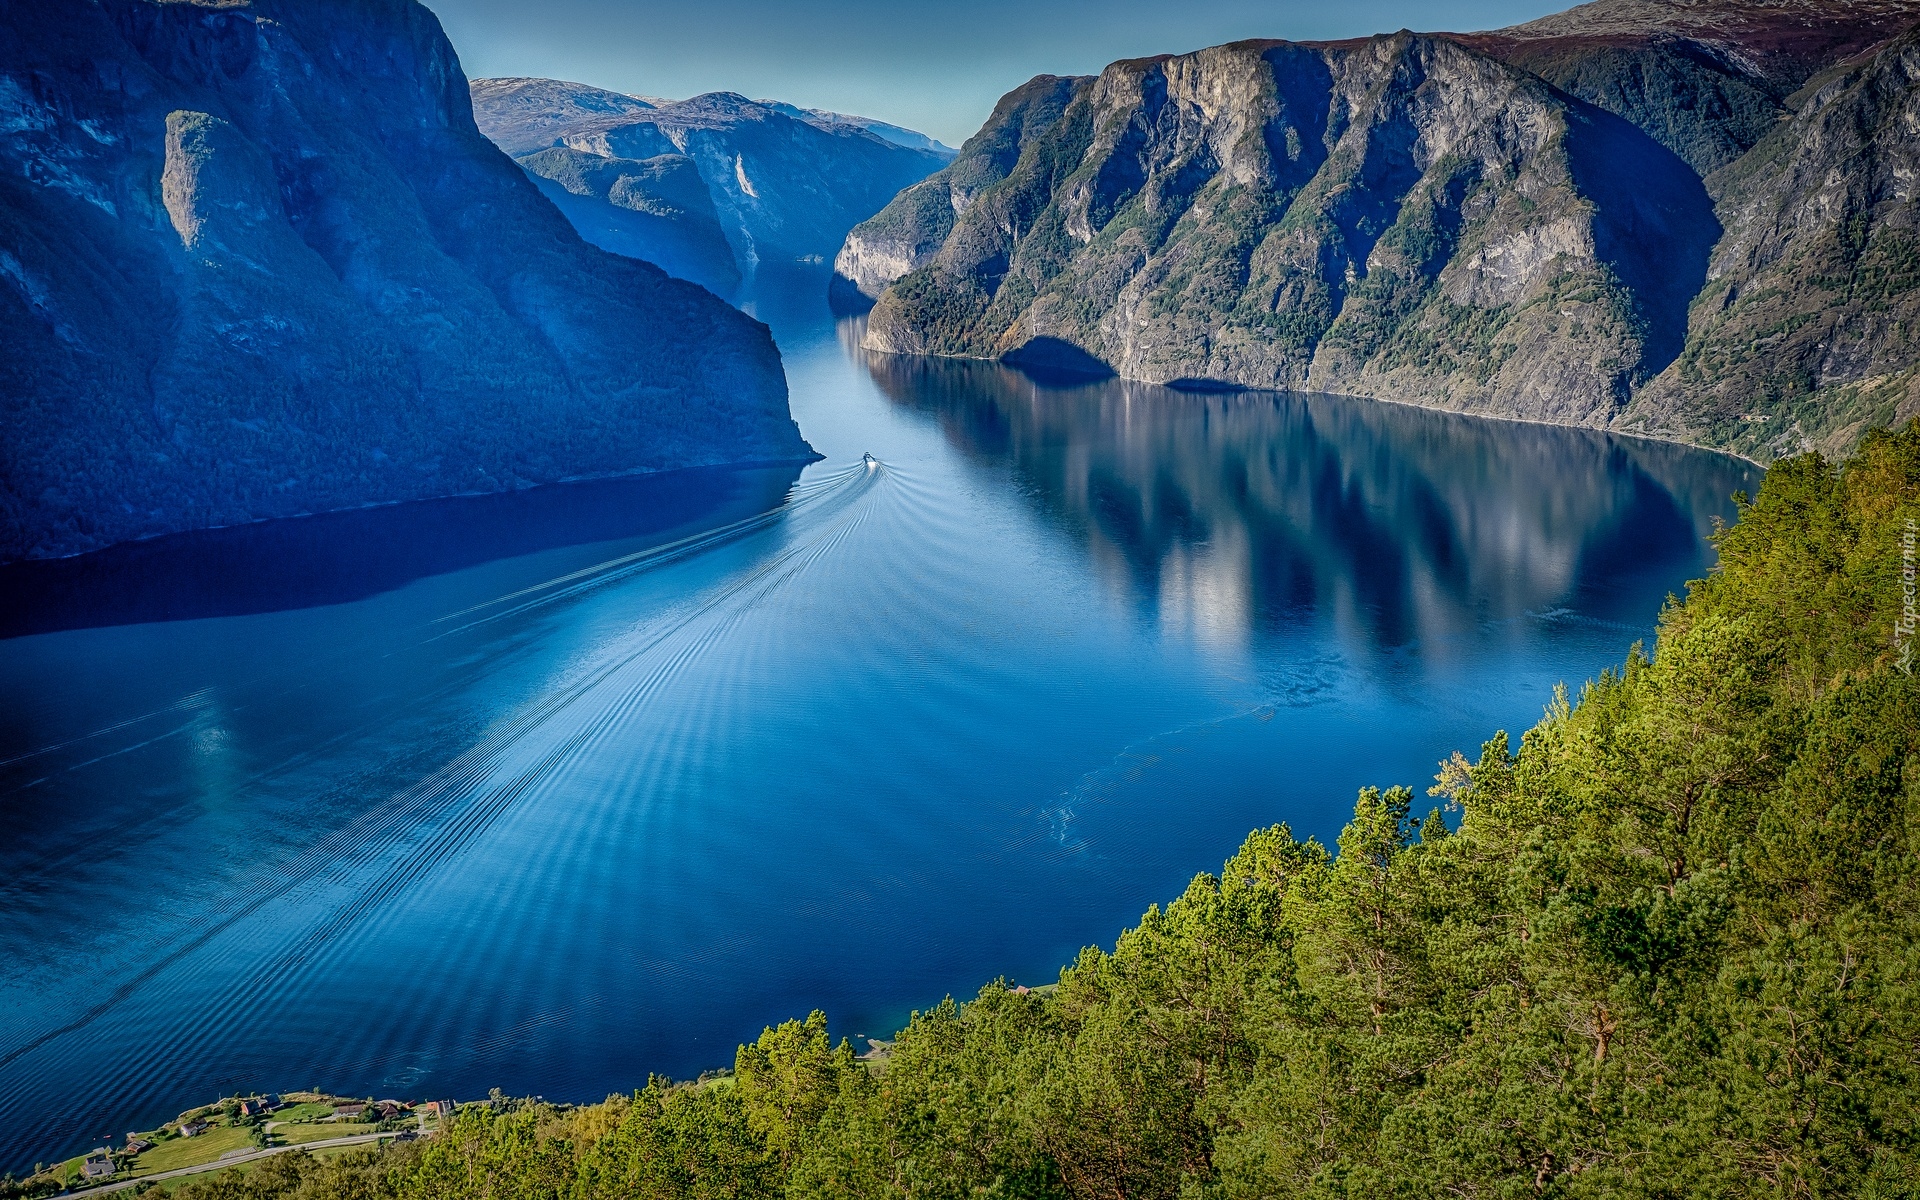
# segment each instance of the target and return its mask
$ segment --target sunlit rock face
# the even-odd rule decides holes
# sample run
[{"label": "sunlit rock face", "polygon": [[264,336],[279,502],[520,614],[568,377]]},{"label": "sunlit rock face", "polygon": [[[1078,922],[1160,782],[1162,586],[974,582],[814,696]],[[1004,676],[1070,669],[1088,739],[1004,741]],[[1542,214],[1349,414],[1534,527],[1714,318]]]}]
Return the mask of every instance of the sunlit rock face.
[{"label": "sunlit rock face", "polygon": [[11,6],[0,38],[0,350],[0,558],[60,555],[150,534],[309,512],[665,467],[792,458],[808,453],[788,413],[780,361],[766,329],[700,289],[585,244],[518,168],[475,129],[461,67],[431,13],[413,0],[106,0]]},{"label": "sunlit rock face", "polygon": [[[584,237],[606,248],[655,261],[671,272],[725,292],[762,269],[820,266],[834,255],[851,226],[880,210],[897,192],[950,162],[954,152],[921,134],[882,122],[715,92],[683,101],[631,96],[551,79],[476,79],[471,88],[479,127],[553,194]],[[669,191],[657,181],[677,172],[699,181],[705,199]]]},{"label": "sunlit rock face", "polygon": [[[898,265],[910,267],[879,293],[868,336],[872,349],[1004,357],[1042,339],[1070,344],[1128,379],[1381,394],[1464,410],[1596,424],[1612,419],[1637,383],[1673,357],[1686,302],[1702,275],[1716,228],[1704,188],[1681,160],[1623,120],[1568,100],[1537,78],[1446,40],[1398,35],[1338,46],[1244,43],[1178,56],[1116,63],[1094,79],[1048,82],[995,114],[1006,127],[970,141],[960,161],[854,232],[843,254],[869,269],[854,281],[867,290]],[[947,214],[927,199],[946,185]],[[940,224],[948,228],[933,254],[925,249]],[[956,187],[964,162],[974,176]]]},{"label": "sunlit rock face", "polygon": [[[836,287],[873,308],[865,343],[873,351],[1021,360],[1185,387],[1307,388],[1529,420],[1620,428],[1735,448],[1762,459],[1816,445],[1842,451],[1861,430],[1915,410],[1920,343],[1899,305],[1914,293],[1902,164],[1914,84],[1904,30],[1920,17],[1916,0],[1605,1],[1490,34],[1397,34],[1337,44],[1249,42],[1113,64],[1096,77],[1040,77],[1009,94],[957,160],[851,231],[837,256]],[[1821,283],[1863,278],[1880,289],[1857,303]],[[1783,360],[1767,337],[1802,330]]]}]

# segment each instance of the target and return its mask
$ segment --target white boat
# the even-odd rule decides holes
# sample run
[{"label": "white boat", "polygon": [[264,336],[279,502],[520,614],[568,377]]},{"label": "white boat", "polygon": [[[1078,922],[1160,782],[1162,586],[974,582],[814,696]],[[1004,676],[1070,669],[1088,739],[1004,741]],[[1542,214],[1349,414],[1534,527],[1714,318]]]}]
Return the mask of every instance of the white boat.
[{"label": "white boat", "polygon": [[876,469],[880,465],[879,460],[874,457],[870,452],[863,454],[863,460],[868,470]]}]

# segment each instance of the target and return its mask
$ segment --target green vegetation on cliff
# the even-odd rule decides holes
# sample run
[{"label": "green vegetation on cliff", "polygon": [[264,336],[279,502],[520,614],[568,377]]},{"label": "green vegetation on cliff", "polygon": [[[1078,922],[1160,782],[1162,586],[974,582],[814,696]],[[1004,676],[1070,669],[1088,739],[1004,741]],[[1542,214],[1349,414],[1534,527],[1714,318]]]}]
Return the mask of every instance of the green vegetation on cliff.
[{"label": "green vegetation on cliff", "polygon": [[1179,56],[1116,62],[1095,79],[1040,80],[1009,96],[951,166],[852,231],[836,264],[843,284],[876,300],[865,341],[873,350],[1031,359],[1072,357],[1134,379],[1322,390],[1381,396],[1502,415],[1603,424],[1678,351],[1686,304],[1704,271],[1712,224],[1708,193],[1682,160],[1624,120],[1572,100],[1538,78],[1448,39],[1403,33],[1332,45],[1248,41]]},{"label": "green vegetation on cliff", "polygon": [[1812,454],[1780,463],[1719,543],[1721,566],[1663,614],[1657,648],[1554,703],[1516,747],[1502,734],[1442,766],[1427,814],[1408,787],[1364,791],[1335,849],[1268,828],[1105,951],[1089,949],[1043,992],[989,985],[964,1006],[948,1001],[918,1015],[873,1066],[832,1043],[820,1014],[770,1030],[740,1050],[733,1075],[576,1108],[505,1102],[464,1107],[443,1137],[323,1164],[288,1158],[181,1189],[182,1199],[809,1197],[1749,1196],[1912,1195],[1920,1176],[1920,690],[1898,656],[1903,534],[1920,516],[1920,422],[1875,434],[1839,469]]},{"label": "green vegetation on cliff", "polygon": [[1920,102],[1920,2],[1893,0],[1824,5],[1815,0],[1600,0],[1520,26],[1484,34],[1394,34],[1342,43],[1240,42],[1184,54],[1115,62],[1091,79],[1038,78],[1008,95],[956,161],[851,231],[836,260],[836,298],[872,304],[867,348],[1081,366],[1146,381],[1338,392],[1495,415],[1614,428],[1729,448],[1763,461],[1813,448],[1844,454],[1864,431],[1920,414],[1919,237],[1911,186]]},{"label": "green vegetation on cliff", "polygon": [[1638,398],[1630,416],[1650,429],[1723,445],[1760,458],[1812,446],[1843,453],[1865,428],[1920,414],[1920,389],[1913,388],[1913,368],[1920,357],[1920,223],[1910,190],[1920,151],[1911,131],[1920,116],[1920,31],[1914,29],[1863,61],[1812,81],[1798,99],[1798,110],[1744,156],[1708,179],[1727,231],[1713,257],[1707,285],[1693,303],[1686,347],[1676,362]]}]

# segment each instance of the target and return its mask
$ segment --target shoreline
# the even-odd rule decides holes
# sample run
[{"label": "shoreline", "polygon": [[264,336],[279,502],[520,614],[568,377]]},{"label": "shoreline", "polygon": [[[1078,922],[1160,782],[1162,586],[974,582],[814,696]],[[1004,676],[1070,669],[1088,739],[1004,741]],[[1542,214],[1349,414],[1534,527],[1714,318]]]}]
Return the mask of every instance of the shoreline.
[{"label": "shoreline", "polygon": [[[1132,378],[1117,374],[1104,376],[1086,375],[1068,384],[1050,384],[1031,374],[1024,366],[1001,357],[915,353],[875,349],[858,343],[859,352],[905,359],[975,362],[1000,366],[1020,373],[1042,386],[1067,387],[1106,382],[1121,382],[1165,389],[1182,395],[1203,396],[1246,394],[1287,395],[1306,397],[1323,396],[1347,400],[1381,403],[1462,417],[1501,422],[1577,430],[1663,444],[1720,455],[1745,462],[1763,471],[1769,465],[1735,450],[1651,432],[1515,415],[1478,412],[1423,403],[1411,400],[1317,389],[1260,387],[1224,382],[1214,386],[1178,386],[1187,380],[1162,382]],[[860,320],[864,313],[841,319]]]}]

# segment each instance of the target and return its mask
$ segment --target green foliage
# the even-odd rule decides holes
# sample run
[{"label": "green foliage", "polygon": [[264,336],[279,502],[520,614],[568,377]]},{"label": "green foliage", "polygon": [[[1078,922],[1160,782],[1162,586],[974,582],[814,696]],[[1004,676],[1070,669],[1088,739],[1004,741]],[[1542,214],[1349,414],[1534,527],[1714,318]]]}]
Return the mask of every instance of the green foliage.
[{"label": "green foliage", "polygon": [[991,346],[979,329],[980,320],[991,301],[984,290],[966,280],[950,280],[935,266],[905,275],[888,289],[876,311],[875,322],[890,318],[914,332],[922,352],[955,355],[985,355]]},{"label": "green foliage", "polygon": [[1504,733],[1441,765],[1426,814],[1408,787],[1363,790],[1335,853],[1280,826],[1254,832],[1231,860],[1123,934],[1110,952],[1088,948],[1049,990],[986,986],[973,1001],[917,1012],[877,1068],[857,1061],[816,1012],[740,1048],[734,1077],[691,1088],[664,1085],[583,1109],[469,1105],[444,1137],[319,1164],[300,1156],[182,1190],[184,1199],[660,1197],[1161,1197],[1185,1200],[1346,1196],[1911,1196],[1920,1172],[1920,688],[1894,661],[1902,528],[1920,515],[1920,421],[1897,433],[1877,433],[1840,469],[1813,455],[1775,465],[1761,493],[1717,539],[1721,566],[1663,614],[1657,648],[1552,703],[1515,750]]},{"label": "green foliage", "polygon": [[1597,46],[1571,39],[1565,42],[1546,39],[1518,44],[1503,54],[1506,60],[1535,73],[1569,93],[1627,119],[1704,175],[1733,161],[1768,133],[1782,111],[1776,97],[1735,68],[1659,44],[1643,46]]},{"label": "green foliage", "polygon": [[740,1046],[736,1058],[734,1092],[746,1115],[747,1124],[784,1167],[789,1167],[805,1148],[809,1135],[844,1088],[855,1087],[866,1080],[844,1038],[836,1048],[828,1037],[826,1015],[816,1010],[803,1022],[791,1021],[764,1031],[756,1043]]}]

